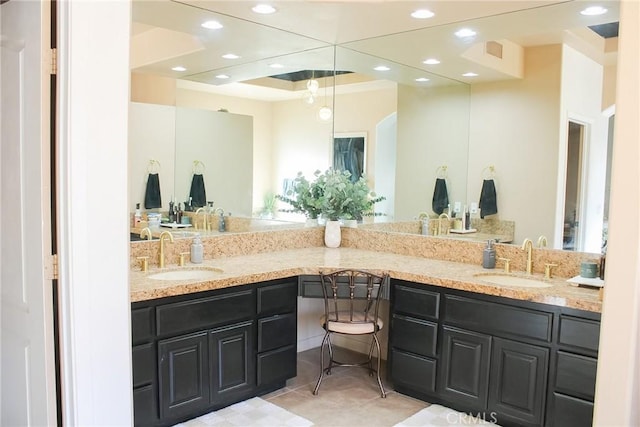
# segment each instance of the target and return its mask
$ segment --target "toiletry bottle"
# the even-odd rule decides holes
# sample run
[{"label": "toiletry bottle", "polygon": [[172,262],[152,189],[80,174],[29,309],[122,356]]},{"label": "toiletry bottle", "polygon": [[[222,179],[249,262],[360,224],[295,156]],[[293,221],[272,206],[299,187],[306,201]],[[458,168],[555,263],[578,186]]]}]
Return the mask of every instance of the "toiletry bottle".
[{"label": "toiletry bottle", "polygon": [[175,217],[176,223],[180,224],[182,223],[182,219],[183,213],[181,206],[181,203],[178,203],[177,207],[176,218]]},{"label": "toiletry bottle", "polygon": [[470,225],[471,221],[470,220],[470,211],[468,210],[466,204],[465,206],[465,210],[464,214],[465,220],[465,230],[469,230],[471,228]]},{"label": "toiletry bottle", "polygon": [[141,221],[142,221],[142,216],[140,208],[140,203],[136,203],[136,208],[134,216],[134,227],[138,227],[139,226]]},{"label": "toiletry bottle", "polygon": [[605,274],[606,258],[607,244],[605,243],[603,247],[602,252],[600,259],[599,272],[599,278],[604,281]]},{"label": "toiletry bottle", "polygon": [[495,268],[496,258],[496,252],[493,244],[493,240],[487,240],[487,245],[483,252],[483,268],[490,269]]},{"label": "toiletry bottle", "polygon": [[225,219],[223,213],[220,213],[220,217],[218,223],[218,231],[221,232],[225,232],[226,230],[226,224]]},{"label": "toiletry bottle", "polygon": [[192,244],[191,243],[190,258],[192,263],[198,264],[203,262],[203,246],[200,237],[198,233],[194,238]]},{"label": "toiletry bottle", "polygon": [[169,223],[171,223],[175,222],[174,209],[174,205],[173,201],[171,201],[169,202],[169,206],[168,215]]},{"label": "toiletry bottle", "polygon": [[466,220],[467,222],[466,213],[466,205],[465,205],[461,213],[462,229],[466,231],[467,227]]}]

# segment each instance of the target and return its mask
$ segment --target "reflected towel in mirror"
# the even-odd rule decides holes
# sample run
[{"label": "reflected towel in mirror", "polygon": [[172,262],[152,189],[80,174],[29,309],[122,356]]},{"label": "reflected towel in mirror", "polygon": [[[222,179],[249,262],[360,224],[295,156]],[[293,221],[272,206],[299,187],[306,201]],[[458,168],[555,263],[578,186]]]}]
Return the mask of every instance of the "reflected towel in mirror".
[{"label": "reflected towel in mirror", "polygon": [[159,208],[162,206],[160,188],[159,177],[158,173],[149,173],[146,186],[144,203],[145,209]]},{"label": "reflected towel in mirror", "polygon": [[481,218],[483,218],[487,215],[495,214],[498,212],[497,205],[497,198],[494,180],[492,179],[484,179],[483,182],[479,203]]},{"label": "reflected towel in mirror", "polygon": [[193,174],[190,192],[190,195],[193,207],[202,207],[206,205],[206,194],[203,176],[202,174]]},{"label": "reflected towel in mirror", "polygon": [[432,208],[435,213],[439,215],[447,208],[449,204],[448,193],[446,184],[446,180],[443,178],[436,178],[435,186],[433,195],[432,204]]}]

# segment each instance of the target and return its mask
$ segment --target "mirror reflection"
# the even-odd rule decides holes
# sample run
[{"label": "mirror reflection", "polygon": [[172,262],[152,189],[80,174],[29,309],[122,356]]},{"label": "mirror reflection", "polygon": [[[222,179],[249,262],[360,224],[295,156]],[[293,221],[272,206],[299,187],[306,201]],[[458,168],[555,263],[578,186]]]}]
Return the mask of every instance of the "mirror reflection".
[{"label": "mirror reflection", "polygon": [[[434,215],[431,204],[437,168],[446,166],[450,202],[469,206],[478,202],[486,168],[493,166],[499,218],[515,222],[515,242],[545,234],[551,247],[567,247],[565,229],[574,230],[573,249],[599,252],[604,228],[606,166],[609,119],[615,108],[615,37],[599,34],[589,26],[617,21],[617,2],[608,2],[605,16],[581,16],[582,2],[470,2],[463,7],[436,3],[434,19],[419,21],[409,17],[408,4],[330,4],[323,2],[275,2],[277,13],[273,17],[254,16],[245,2],[192,2],[188,5],[167,1],[163,2],[133,2],[132,62],[132,101],[229,112],[253,117],[253,168],[251,213],[260,212],[265,194],[282,191],[282,182],[300,171],[309,175],[332,164],[331,140],[334,133],[367,132],[366,174],[378,193],[387,196],[384,219],[396,221],[415,220],[422,211]],[[583,123],[587,137],[580,158],[581,170],[573,182],[567,182],[569,122]],[[309,104],[306,100],[308,77],[295,81],[267,77],[304,70],[335,70],[352,72],[318,79],[317,103]],[[140,199],[147,167],[144,159],[130,163],[132,209]],[[198,23],[203,19],[219,21],[235,38],[203,32]],[[582,190],[573,212],[565,212],[565,191],[578,185]],[[365,29],[340,23],[355,22],[366,6],[372,24]],[[322,122],[315,111],[328,103],[333,109],[333,121]],[[458,38],[453,35],[462,26],[477,34]],[[175,172],[161,160],[165,182]],[[165,185],[174,196],[178,185],[176,180]],[[175,140],[175,158],[183,143]],[[181,64],[187,71],[170,70]],[[242,58],[227,59],[231,53]]]}]

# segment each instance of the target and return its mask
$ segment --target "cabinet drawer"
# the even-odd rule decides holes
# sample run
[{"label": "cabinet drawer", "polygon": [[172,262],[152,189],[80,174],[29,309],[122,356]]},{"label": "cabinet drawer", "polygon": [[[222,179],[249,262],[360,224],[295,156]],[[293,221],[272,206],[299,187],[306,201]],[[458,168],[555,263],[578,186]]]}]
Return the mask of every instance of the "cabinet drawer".
[{"label": "cabinet drawer", "polygon": [[283,381],[296,376],[297,371],[296,358],[296,345],[292,345],[260,354],[257,356],[257,377],[258,387]]},{"label": "cabinet drawer", "polygon": [[257,288],[257,309],[258,315],[262,315],[276,313],[283,313],[295,311],[297,306],[297,281],[285,282],[287,283],[272,284]]},{"label": "cabinet drawer", "polygon": [[163,336],[193,330],[203,329],[248,318],[254,313],[254,296],[251,290],[230,293],[163,305],[157,307],[157,334]]},{"label": "cabinet drawer", "polygon": [[592,425],[593,411],[593,404],[594,403],[553,392],[552,403],[552,412],[549,421],[549,425],[557,427],[583,427]]},{"label": "cabinet drawer", "polygon": [[597,359],[592,358],[559,351],[557,355],[556,375],[556,379],[555,383],[556,391],[574,396],[592,400],[594,399],[597,364]]},{"label": "cabinet drawer", "polygon": [[404,286],[396,283],[394,286],[394,311],[423,318],[437,320],[439,315],[440,294],[427,290]]},{"label": "cabinet drawer", "polygon": [[131,315],[132,343],[137,344],[148,341],[153,338],[155,333],[154,326],[154,311],[153,307],[144,307],[146,308],[134,309],[132,310]]},{"label": "cabinet drawer", "polygon": [[494,335],[518,338],[531,338],[546,342],[551,341],[552,313],[548,313],[534,310],[451,295],[446,295],[445,310],[445,321],[467,329],[488,333]]},{"label": "cabinet drawer", "polygon": [[154,347],[155,349],[154,343],[149,343],[141,345],[133,347],[132,356],[133,386],[136,387],[154,382],[156,367],[156,357]]},{"label": "cabinet drawer", "polygon": [[272,316],[267,318],[258,319],[258,352],[268,351],[280,347],[296,343],[297,337],[297,318],[296,313],[290,313],[288,314]]},{"label": "cabinet drawer", "polygon": [[569,316],[561,315],[560,318],[559,344],[594,353],[598,353],[599,338],[600,322],[596,321]]},{"label": "cabinet drawer", "polygon": [[391,373],[394,384],[405,386],[415,391],[427,393],[434,393],[436,384],[436,360],[407,353],[393,349],[392,354]]},{"label": "cabinet drawer", "polygon": [[157,405],[157,395],[153,385],[148,385],[148,386],[137,388],[133,390],[134,422],[134,426],[145,426],[154,425],[158,422]]},{"label": "cabinet drawer", "polygon": [[425,356],[436,356],[437,330],[437,324],[429,321],[394,314],[392,320],[393,333],[392,336],[392,346],[399,349]]}]

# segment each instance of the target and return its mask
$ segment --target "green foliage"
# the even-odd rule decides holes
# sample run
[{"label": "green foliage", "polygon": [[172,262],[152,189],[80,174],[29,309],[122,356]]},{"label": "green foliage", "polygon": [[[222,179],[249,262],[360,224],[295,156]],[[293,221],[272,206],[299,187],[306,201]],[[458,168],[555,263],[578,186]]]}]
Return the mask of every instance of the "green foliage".
[{"label": "green foliage", "polygon": [[280,200],[290,204],[293,208],[285,212],[302,212],[310,218],[316,218],[320,213],[329,220],[348,219],[361,220],[363,216],[380,215],[373,211],[374,204],[386,198],[377,195],[370,190],[364,177],[360,177],[356,182],[351,182],[351,175],[349,171],[339,171],[330,168],[322,174],[319,170],[314,173],[315,178],[313,182],[308,181],[300,172],[294,181],[293,190],[286,196],[275,196]]}]

